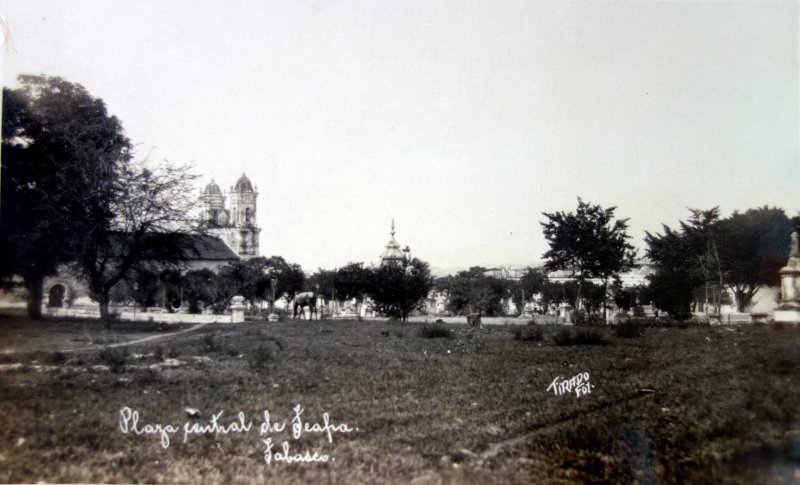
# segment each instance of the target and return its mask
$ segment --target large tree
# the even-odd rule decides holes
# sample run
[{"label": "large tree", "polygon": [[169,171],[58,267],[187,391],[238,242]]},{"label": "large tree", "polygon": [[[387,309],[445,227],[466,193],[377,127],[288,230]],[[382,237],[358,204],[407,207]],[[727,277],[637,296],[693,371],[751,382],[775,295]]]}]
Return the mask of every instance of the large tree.
[{"label": "large tree", "polygon": [[663,225],[663,234],[646,232],[645,241],[647,245],[646,254],[655,267],[655,273],[648,276],[649,288],[649,293],[656,308],[667,312],[674,318],[688,318],[691,314],[691,305],[695,289],[700,288],[704,283],[701,273],[696,270],[699,261],[695,254],[696,249],[682,231],[674,230],[667,225]]},{"label": "large tree", "polygon": [[42,286],[45,277],[54,273],[59,264],[75,259],[76,252],[82,249],[83,238],[98,220],[107,221],[112,218],[111,196],[118,185],[117,172],[130,160],[131,143],[124,134],[121,123],[108,113],[102,100],[93,97],[82,86],[54,77],[22,75],[19,79],[21,88],[3,90],[2,194],[0,224],[6,260],[2,266],[7,274],[20,274],[28,291],[28,314],[34,318],[41,318]]},{"label": "large tree", "polygon": [[276,279],[275,293],[277,297],[284,295],[290,300],[294,297],[296,293],[303,291],[305,284],[306,276],[300,265],[296,263],[290,263],[280,256],[273,256],[266,259],[265,265],[268,276]]},{"label": "large tree", "polygon": [[73,251],[86,277],[92,298],[99,302],[101,316],[106,323],[110,322],[109,306],[111,289],[135,270],[144,267],[179,268],[182,262],[196,254],[203,241],[193,236],[198,228],[197,220],[191,216],[194,201],[191,195],[194,176],[189,173],[188,167],[176,167],[166,164],[150,167],[144,164],[130,162],[119,167],[111,189],[97,195],[97,208],[84,214],[83,232],[76,235],[75,240],[78,245]]},{"label": "large tree", "polygon": [[283,257],[273,256],[269,258],[261,257],[252,258],[235,262],[220,268],[218,294],[216,305],[218,311],[225,309],[234,295],[241,295],[248,301],[269,300],[274,304],[272,300],[273,290],[272,285],[274,279],[276,299],[285,294],[290,299],[304,287],[305,276],[299,265],[287,263]]},{"label": "large tree", "polygon": [[692,302],[700,303],[718,313],[728,297],[725,289],[730,288],[734,295],[738,311],[743,312],[760,286],[764,284],[776,284],[780,267],[785,263],[789,238],[793,223],[781,209],[765,207],[749,210],[743,213],[734,212],[730,217],[721,220],[718,207],[706,210],[690,209],[690,218],[680,222],[678,231],[663,225],[663,234],[647,234],[645,239],[648,246],[647,254],[656,266],[657,273],[650,276],[653,304],[675,316],[689,316]]},{"label": "large tree", "polygon": [[440,279],[437,286],[447,291],[448,297],[448,311],[457,314],[462,314],[478,312],[491,316],[497,316],[505,314],[505,300],[509,295],[513,286],[510,281],[486,274],[488,269],[475,265],[468,270],[459,272],[454,276],[449,276],[444,279]]},{"label": "large tree", "polygon": [[526,302],[531,300],[536,295],[543,296],[543,291],[547,281],[547,277],[545,273],[537,269],[531,268],[527,268],[525,272],[517,283],[511,288],[513,300],[521,315],[523,313]]},{"label": "large tree", "polygon": [[725,237],[720,224],[719,211],[718,206],[707,210],[689,209],[692,216],[686,221],[680,221],[682,235],[687,245],[687,251],[695,261],[692,271],[698,279],[702,280],[703,304],[705,310],[712,304],[714,308],[714,313],[719,314],[721,308],[725,283],[724,276],[725,270],[720,254],[720,246]]},{"label": "large tree", "polygon": [[341,295],[337,294],[336,281],[337,272],[334,270],[326,270],[322,268],[318,268],[316,272],[307,277],[304,284],[305,291],[311,291],[315,292],[317,297],[321,298],[327,302],[335,300],[341,300]]},{"label": "large tree", "polygon": [[337,270],[335,283],[336,293],[342,300],[349,299],[356,299],[356,313],[360,319],[361,313],[361,308],[369,292],[372,275],[371,270],[362,263],[350,263]]},{"label": "large tree", "polygon": [[391,317],[395,317],[405,321],[413,310],[426,298],[433,285],[433,279],[430,272],[430,268],[427,263],[416,258],[406,259],[381,265],[373,270],[370,294],[380,312]]},{"label": "large tree", "polygon": [[[578,283],[578,301],[581,301],[581,292],[585,281],[590,278],[597,278],[602,281],[605,301],[609,280],[620,273],[626,271],[632,266],[635,253],[634,248],[626,241],[630,238],[627,232],[627,219],[614,219],[615,207],[605,209],[598,205],[593,205],[583,202],[579,197],[577,211],[571,212],[542,213],[547,220],[541,223],[545,237],[551,247],[543,256],[548,270],[569,270]],[[604,302],[603,309],[606,318],[606,306]]]},{"label": "large tree", "polygon": [[792,222],[781,209],[765,207],[747,210],[743,213],[734,212],[729,218],[723,219],[720,223],[720,231],[724,236],[719,245],[720,258],[723,265],[725,282],[731,289],[735,298],[738,312],[744,312],[761,285],[776,285],[778,281],[778,271],[785,264],[789,248],[789,239],[792,228]]}]

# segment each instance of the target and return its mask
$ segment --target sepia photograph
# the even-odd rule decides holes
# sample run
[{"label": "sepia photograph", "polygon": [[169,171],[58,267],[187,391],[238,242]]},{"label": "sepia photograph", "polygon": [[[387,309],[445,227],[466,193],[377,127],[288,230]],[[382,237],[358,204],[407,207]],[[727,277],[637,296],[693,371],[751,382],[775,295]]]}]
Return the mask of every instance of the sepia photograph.
[{"label": "sepia photograph", "polygon": [[2,147],[0,154],[0,483],[306,484],[800,484],[800,6],[796,0],[194,0],[0,0]]}]

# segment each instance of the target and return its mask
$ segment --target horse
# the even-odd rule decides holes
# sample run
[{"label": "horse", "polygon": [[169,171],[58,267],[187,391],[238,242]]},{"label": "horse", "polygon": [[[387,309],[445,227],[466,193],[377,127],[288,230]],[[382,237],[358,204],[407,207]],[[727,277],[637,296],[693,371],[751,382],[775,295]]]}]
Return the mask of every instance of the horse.
[{"label": "horse", "polygon": [[301,319],[304,319],[305,315],[305,307],[308,306],[310,310],[310,319],[312,319],[316,314],[318,319],[316,305],[316,296],[314,292],[305,292],[296,294],[293,300],[293,318],[297,318],[298,308],[299,307],[301,314]]}]

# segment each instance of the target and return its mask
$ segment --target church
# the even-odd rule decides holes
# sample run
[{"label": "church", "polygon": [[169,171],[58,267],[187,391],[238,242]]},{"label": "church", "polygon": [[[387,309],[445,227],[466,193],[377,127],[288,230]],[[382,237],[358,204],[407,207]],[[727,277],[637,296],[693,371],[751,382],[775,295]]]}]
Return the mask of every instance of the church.
[{"label": "church", "polygon": [[[259,256],[259,238],[260,230],[256,221],[256,213],[258,192],[246,175],[241,176],[225,195],[217,184],[212,180],[200,193],[201,215],[207,229],[207,234],[189,236],[191,249],[186,250],[181,264],[183,271],[206,269],[217,271],[221,267],[241,259],[247,259]],[[45,279],[43,291],[45,298],[44,305],[46,311],[67,306],[80,299],[82,304],[90,306],[95,305],[88,297],[88,290],[85,283],[74,271],[67,267],[62,267],[57,274]]]},{"label": "church", "polygon": [[[247,259],[259,256],[259,235],[261,230],[258,226],[256,221],[258,192],[246,175],[244,173],[229,190],[226,197],[213,179],[203,190],[200,197],[203,204],[203,220],[206,222],[209,234],[219,237],[242,259]],[[226,198],[230,203],[226,208]]]}]

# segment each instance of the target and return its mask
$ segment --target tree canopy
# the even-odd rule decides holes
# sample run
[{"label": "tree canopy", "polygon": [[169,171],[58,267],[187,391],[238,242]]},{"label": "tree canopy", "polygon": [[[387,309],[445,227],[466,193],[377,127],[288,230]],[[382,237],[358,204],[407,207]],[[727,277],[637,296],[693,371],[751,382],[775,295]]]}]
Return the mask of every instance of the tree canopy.
[{"label": "tree canopy", "polygon": [[101,315],[109,323],[108,306],[114,286],[143,265],[176,263],[191,246],[191,241],[179,236],[194,233],[197,227],[188,215],[193,202],[190,198],[192,176],[186,167],[174,167],[166,163],[157,166],[132,160],[132,145],[118,119],[108,113],[102,100],[91,96],[84,87],[57,77],[20,75],[21,88],[4,90],[3,133],[2,213],[0,223],[9,261],[1,265],[5,272],[22,275],[29,293],[29,315],[40,317],[43,278],[54,273],[60,264],[72,264],[80,270],[87,280],[91,296],[99,302]]},{"label": "tree canopy", "polygon": [[430,272],[430,267],[426,262],[413,258],[387,264],[380,266],[374,269],[370,295],[380,312],[386,315],[398,318],[405,321],[413,310],[426,298],[433,285],[433,279]]},{"label": "tree canopy", "polygon": [[8,259],[2,266],[10,273],[22,275],[29,294],[28,310],[31,317],[41,317],[42,285],[44,277],[53,274],[60,263],[72,261],[82,248],[82,239],[98,220],[113,219],[112,194],[119,185],[118,172],[131,158],[131,145],[118,119],[108,113],[102,100],[92,97],[84,87],[56,77],[22,75],[19,79],[21,87],[17,89],[4,89],[3,96],[2,211],[0,222]]},{"label": "tree canopy", "polygon": [[544,236],[551,248],[543,255],[548,270],[569,270],[578,282],[579,295],[584,282],[588,278],[600,278],[606,288],[610,278],[629,269],[632,265],[636,250],[627,241],[630,237],[627,233],[627,219],[614,219],[615,207],[604,209],[600,206],[586,203],[579,198],[575,213],[569,212],[542,213],[546,219],[542,224]]},{"label": "tree canopy", "polygon": [[782,210],[765,206],[757,209],[750,209],[743,213],[734,212],[730,217],[720,221],[720,231],[724,236],[720,248],[720,257],[724,270],[724,278],[735,296],[738,312],[742,312],[762,285],[777,285],[779,269],[786,263],[790,235],[792,230],[792,222]]},{"label": "tree canopy", "polygon": [[680,222],[679,229],[674,230],[665,225],[661,234],[646,233],[647,254],[656,266],[656,273],[650,276],[651,294],[655,305],[675,316],[689,316],[693,302],[710,306],[717,313],[726,299],[725,287],[732,289],[739,313],[745,311],[759,287],[764,284],[777,284],[779,268],[785,263],[793,223],[782,209],[764,207],[735,213],[721,220],[718,207],[705,210],[691,209],[688,220]]},{"label": "tree canopy", "polygon": [[455,275],[436,279],[434,284],[437,289],[446,293],[448,298],[447,310],[454,314],[463,314],[478,312],[491,316],[497,316],[506,314],[505,299],[511,296],[511,292],[514,285],[508,280],[485,274],[489,271],[485,267],[475,266],[468,270],[459,272]]}]

